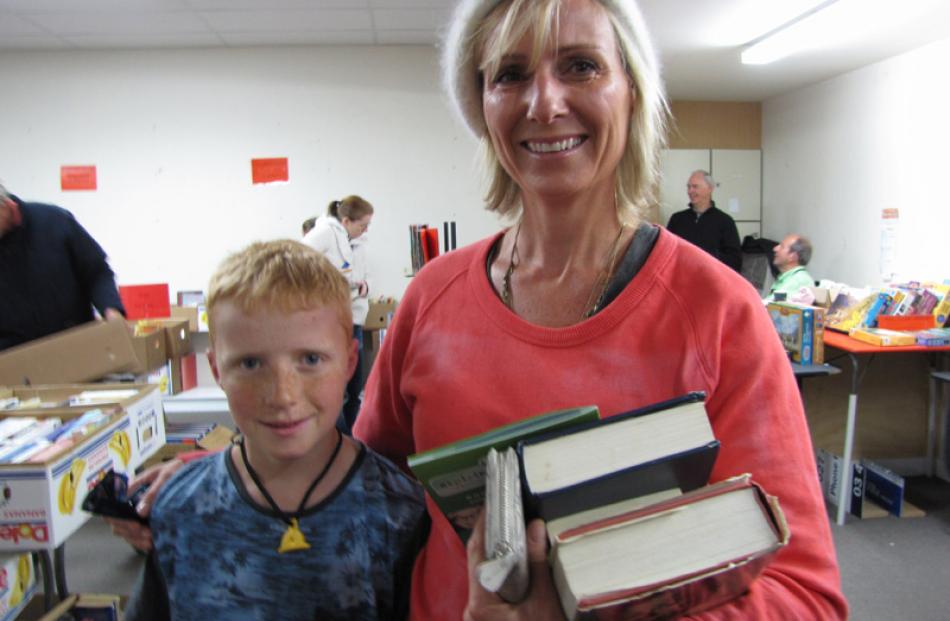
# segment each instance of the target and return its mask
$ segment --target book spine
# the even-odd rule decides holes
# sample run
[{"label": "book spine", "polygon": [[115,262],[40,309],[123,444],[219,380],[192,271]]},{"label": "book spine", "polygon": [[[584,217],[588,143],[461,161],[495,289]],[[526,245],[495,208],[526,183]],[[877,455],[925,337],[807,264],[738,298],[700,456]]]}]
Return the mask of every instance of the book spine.
[{"label": "book spine", "polygon": [[863,518],[863,506],[865,494],[866,478],[866,473],[862,464],[853,462],[851,488],[850,513],[858,518]]},{"label": "book spine", "polygon": [[809,365],[813,364],[814,337],[814,314],[811,309],[803,309],[801,313],[801,319],[802,341],[799,355],[801,364],[805,365]]},{"label": "book spine", "polygon": [[900,518],[903,504],[904,478],[886,468],[870,461],[864,461],[865,473],[865,486],[864,493],[866,497],[882,507],[895,516]]}]

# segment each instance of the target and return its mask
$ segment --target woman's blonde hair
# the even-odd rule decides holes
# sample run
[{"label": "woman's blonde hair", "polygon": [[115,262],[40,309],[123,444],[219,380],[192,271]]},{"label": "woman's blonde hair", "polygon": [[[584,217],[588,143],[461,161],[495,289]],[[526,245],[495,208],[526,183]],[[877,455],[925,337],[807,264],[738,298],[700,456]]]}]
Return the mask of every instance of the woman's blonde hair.
[{"label": "woman's blonde hair", "polygon": [[328,307],[335,310],[346,339],[352,336],[352,319],[349,286],[343,275],[319,252],[300,242],[286,239],[264,242],[256,242],[229,256],[220,265],[210,279],[206,308],[208,314],[209,334],[213,343],[215,308],[224,301],[234,301],[246,314],[265,309],[272,309],[289,314],[295,312]]},{"label": "woman's blonde hair", "polygon": [[[489,176],[487,209],[505,215],[515,215],[520,208],[520,189],[500,163],[485,126],[481,98],[485,75],[493,75],[504,55],[527,33],[533,33],[532,67],[537,63],[547,42],[557,35],[560,0],[464,0],[456,11],[447,36],[443,53],[444,80],[458,112],[481,141],[481,149]],[[659,64],[643,19],[634,0],[595,0],[605,11],[615,34],[622,64],[630,81],[634,103],[625,150],[617,169],[616,194],[619,208],[641,213],[655,203],[659,174],[659,155],[665,143],[669,112],[659,72]]]}]

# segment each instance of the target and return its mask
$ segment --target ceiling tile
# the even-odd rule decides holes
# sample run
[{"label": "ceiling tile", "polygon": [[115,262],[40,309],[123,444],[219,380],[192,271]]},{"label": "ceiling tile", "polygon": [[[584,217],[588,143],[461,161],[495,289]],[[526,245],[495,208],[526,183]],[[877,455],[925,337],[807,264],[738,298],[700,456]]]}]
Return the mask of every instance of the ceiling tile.
[{"label": "ceiling tile", "polygon": [[436,34],[430,30],[379,30],[376,34],[376,43],[380,45],[433,45],[437,39]]},{"label": "ceiling tile", "polygon": [[185,33],[181,34],[150,34],[128,35],[79,35],[66,37],[67,41],[79,48],[86,49],[115,49],[170,48],[220,47],[222,43],[221,38],[212,33]]},{"label": "ceiling tile", "polygon": [[0,13],[0,36],[16,36],[38,34],[46,34],[46,31],[30,21],[19,17],[13,14]]},{"label": "ceiling tile", "polygon": [[184,33],[207,32],[208,28],[194,13],[180,11],[176,12],[93,12],[65,11],[56,13],[24,13],[25,17],[54,33],[67,35],[105,34],[131,36],[164,33]]},{"label": "ceiling tile", "polygon": [[295,45],[372,45],[374,41],[372,32],[368,30],[363,31],[309,32],[258,32],[236,33],[221,33],[221,37],[229,46],[258,46],[265,45],[272,46]]},{"label": "ceiling tile", "polygon": [[430,29],[434,30],[443,26],[449,18],[447,10],[423,9],[400,9],[396,10],[380,9],[373,9],[373,15],[376,28],[383,30],[411,30]]},{"label": "ceiling tile", "polygon": [[219,32],[296,32],[312,30],[316,32],[371,29],[371,25],[369,10],[336,10],[332,9],[318,10],[252,11],[223,11],[219,12],[209,11],[200,13],[210,27]]}]

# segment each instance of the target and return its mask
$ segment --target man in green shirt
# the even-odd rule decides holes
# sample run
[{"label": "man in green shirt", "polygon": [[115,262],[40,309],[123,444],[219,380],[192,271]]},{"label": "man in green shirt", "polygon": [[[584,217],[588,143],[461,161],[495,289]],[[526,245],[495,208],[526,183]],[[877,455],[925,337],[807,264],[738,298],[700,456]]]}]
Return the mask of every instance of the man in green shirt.
[{"label": "man in green shirt", "polygon": [[776,293],[785,293],[788,299],[795,294],[803,287],[814,287],[815,281],[804,267],[809,262],[812,252],[812,245],[808,239],[799,235],[789,234],[774,249],[773,265],[779,270],[780,274],[771,287],[769,295],[765,301],[774,301]]}]

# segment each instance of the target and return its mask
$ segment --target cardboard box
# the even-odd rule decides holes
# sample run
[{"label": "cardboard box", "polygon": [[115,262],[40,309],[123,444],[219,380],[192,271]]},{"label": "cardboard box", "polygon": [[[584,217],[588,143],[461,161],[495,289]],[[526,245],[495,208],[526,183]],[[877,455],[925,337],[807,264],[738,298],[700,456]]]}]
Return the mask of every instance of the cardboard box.
[{"label": "cardboard box", "polygon": [[194,444],[180,443],[166,443],[143,464],[143,468],[148,468],[154,465],[174,459],[179,454],[198,450],[215,451],[222,451],[230,445],[235,434],[234,430],[222,425],[216,425],[213,430],[208,433]]},{"label": "cardboard box", "polygon": [[150,333],[132,336],[132,345],[135,352],[137,364],[130,370],[135,373],[146,373],[162,367],[167,361],[164,330],[158,329]]},{"label": "cardboard box", "polygon": [[103,594],[71,594],[36,621],[59,621],[68,613],[73,613],[70,617],[81,621],[92,620],[98,621],[103,620],[113,620],[118,621],[122,619],[120,603],[121,599],[119,595]]},{"label": "cardboard box", "polygon": [[188,306],[172,305],[170,308],[170,315],[171,319],[183,320],[187,321],[190,332],[198,332],[198,310],[196,306]]},{"label": "cardboard box", "polygon": [[[34,398],[56,406],[4,411],[0,416],[58,416],[66,420],[80,416],[83,412],[97,407],[111,413],[108,420],[74,445],[52,456],[45,463],[0,464],[0,550],[20,551],[56,548],[90,518],[80,507],[88,492],[109,469],[130,475],[165,442],[164,415],[161,398],[156,386],[127,384],[76,384],[26,387],[0,387],[0,398],[16,397],[23,401]],[[104,400],[82,405],[68,405],[66,400],[85,391],[108,395]]]},{"label": "cardboard box", "polygon": [[396,308],[396,302],[392,299],[386,300],[378,300],[370,302],[368,314],[363,327],[367,330],[383,329],[388,327]]},{"label": "cardboard box", "polygon": [[0,621],[13,621],[28,604],[37,589],[36,571],[31,554],[27,552],[18,554],[0,554]]},{"label": "cardboard box", "polygon": [[120,321],[92,322],[14,347],[0,353],[0,385],[68,383],[93,381],[111,373],[134,372],[140,367],[130,332],[126,324]]},{"label": "cardboard box", "polygon": [[188,354],[192,351],[191,331],[188,320],[183,318],[168,318],[166,319],[155,319],[143,320],[144,324],[155,326],[163,332],[164,338],[165,355],[169,358],[178,357]]}]

